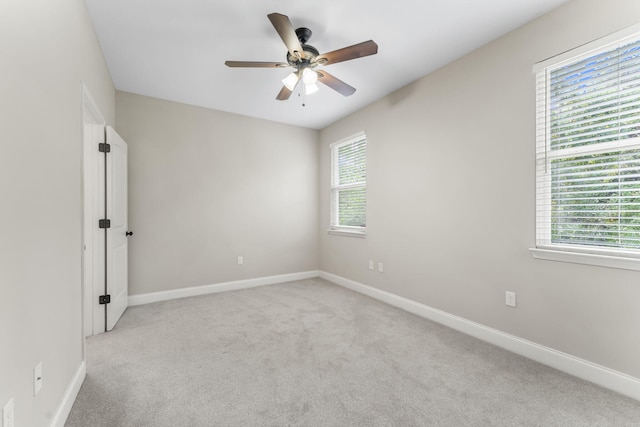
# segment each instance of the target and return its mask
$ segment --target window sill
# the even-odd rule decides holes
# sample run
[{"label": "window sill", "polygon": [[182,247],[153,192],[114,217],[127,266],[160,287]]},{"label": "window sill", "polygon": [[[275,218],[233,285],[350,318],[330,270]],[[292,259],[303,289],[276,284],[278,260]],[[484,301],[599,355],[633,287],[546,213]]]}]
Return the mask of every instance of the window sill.
[{"label": "window sill", "polygon": [[603,251],[599,254],[594,251],[581,251],[574,248],[549,246],[549,247],[530,248],[533,257],[537,259],[574,263],[628,270],[640,271],[640,258],[633,255],[622,252],[612,251]]},{"label": "window sill", "polygon": [[348,237],[365,238],[366,238],[366,231],[347,230],[339,229],[341,230],[335,229],[328,229],[328,234],[332,235]]}]

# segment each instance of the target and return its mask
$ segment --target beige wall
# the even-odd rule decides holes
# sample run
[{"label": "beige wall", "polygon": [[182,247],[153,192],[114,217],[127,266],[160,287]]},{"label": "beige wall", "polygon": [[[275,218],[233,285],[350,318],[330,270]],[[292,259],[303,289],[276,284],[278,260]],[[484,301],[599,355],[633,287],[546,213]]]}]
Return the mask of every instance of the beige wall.
[{"label": "beige wall", "polygon": [[[81,195],[82,153],[82,81],[86,84],[108,122],[114,123],[114,89],[82,0],[0,0],[0,166],[0,408],[13,396],[15,403],[15,426],[44,426],[48,425],[83,357],[81,294],[81,254],[82,204]],[[33,368],[39,361],[43,362],[44,386],[37,397],[33,398]]]},{"label": "beige wall", "polygon": [[[321,132],[321,269],[367,284],[640,378],[640,273],[622,270],[532,259],[528,249],[535,243],[535,196],[534,63],[640,21],[640,3],[636,0],[582,0],[573,2],[517,30],[369,106]],[[363,239],[327,235],[329,220],[329,143],[364,129],[368,137],[368,237]],[[517,291],[519,305],[515,310],[504,305],[504,290]],[[367,270],[369,260],[384,262],[385,273]]]},{"label": "beige wall", "polygon": [[[130,293],[135,294],[320,268],[639,377],[640,273],[533,259],[527,249],[534,245],[534,103],[532,63],[640,21],[640,3],[635,0],[577,0],[321,131],[318,152],[318,132],[124,93],[116,96],[82,0],[0,0],[0,126],[1,132],[0,177],[0,406],[14,396],[17,426],[47,426],[82,358],[81,263],[82,81],[86,84],[109,123],[114,124],[117,103],[119,131],[130,147],[130,227],[136,233],[130,242]],[[362,239],[328,236],[328,144],[363,129],[369,137],[368,238]],[[43,361],[45,384],[37,399],[33,397],[32,368]],[[518,309],[506,308],[503,302],[505,289],[518,292]],[[386,264],[382,274],[366,269],[369,258]],[[237,266],[236,256],[245,256],[245,266]]]},{"label": "beige wall", "polygon": [[[129,144],[129,225],[135,234],[130,240],[129,287],[131,295],[318,269],[319,260],[318,225],[318,135],[317,131],[125,93],[116,92],[118,132]],[[244,256],[244,265],[237,265],[238,255]]]}]

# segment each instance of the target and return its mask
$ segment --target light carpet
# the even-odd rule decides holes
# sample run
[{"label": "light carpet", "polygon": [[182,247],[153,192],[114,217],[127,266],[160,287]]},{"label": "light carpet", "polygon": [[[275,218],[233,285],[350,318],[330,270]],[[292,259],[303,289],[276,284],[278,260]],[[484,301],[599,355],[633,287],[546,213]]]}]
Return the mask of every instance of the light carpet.
[{"label": "light carpet", "polygon": [[67,422],[67,426],[465,426],[640,426],[640,403],[600,387],[320,279],[307,280],[162,302],[128,308],[114,331],[87,339],[87,376]]}]

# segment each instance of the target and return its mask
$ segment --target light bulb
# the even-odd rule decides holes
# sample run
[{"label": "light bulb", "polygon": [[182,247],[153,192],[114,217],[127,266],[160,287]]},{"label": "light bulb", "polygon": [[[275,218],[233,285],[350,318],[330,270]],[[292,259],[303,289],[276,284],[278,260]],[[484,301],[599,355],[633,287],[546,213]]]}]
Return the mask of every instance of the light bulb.
[{"label": "light bulb", "polygon": [[283,84],[292,92],[295,88],[298,82],[298,75],[294,72],[290,73],[285,79],[282,80]]},{"label": "light bulb", "polygon": [[312,94],[318,91],[319,90],[318,86],[315,83],[311,84],[307,84],[305,81],[305,94],[308,95]]},{"label": "light bulb", "polygon": [[306,85],[315,85],[318,79],[318,77],[317,73],[309,68],[305,68],[302,75],[303,80]]}]

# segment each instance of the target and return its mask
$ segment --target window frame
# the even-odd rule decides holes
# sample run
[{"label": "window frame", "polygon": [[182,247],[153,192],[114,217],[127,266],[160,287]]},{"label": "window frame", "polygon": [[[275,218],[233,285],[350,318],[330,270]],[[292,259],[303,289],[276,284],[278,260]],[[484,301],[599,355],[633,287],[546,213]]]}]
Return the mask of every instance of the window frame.
[{"label": "window frame", "polygon": [[[364,131],[360,132],[330,144],[330,226],[328,232],[330,234],[351,237],[366,237],[367,230],[366,221],[366,196],[365,199],[365,226],[350,226],[337,224],[338,216],[338,208],[336,193],[341,190],[360,188],[364,189],[366,194],[367,185],[366,174],[366,166],[368,142],[366,135]],[[339,149],[348,145],[357,143],[363,141],[365,144],[365,181],[339,185],[339,169],[336,163],[337,154]]]},{"label": "window frame", "polygon": [[[549,260],[640,271],[640,250],[587,245],[551,243],[551,229],[548,225],[551,221],[550,192],[541,188],[549,184],[551,177],[549,166],[553,158],[561,158],[562,153],[548,154],[552,151],[549,146],[550,137],[548,120],[549,116],[549,87],[547,80],[550,71],[582,60],[587,57],[640,39],[640,24],[625,29],[537,63],[533,70],[536,76],[536,246],[529,249],[535,259]],[[577,148],[562,150],[575,155],[585,151],[598,151],[575,147]],[[637,146],[638,142],[622,141],[617,146],[618,150],[630,145]],[[545,102],[541,105],[541,95]]]}]

